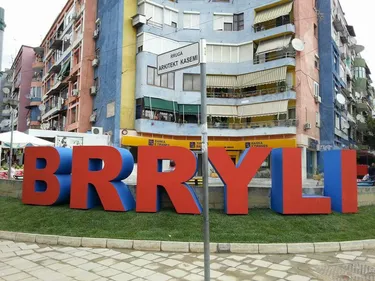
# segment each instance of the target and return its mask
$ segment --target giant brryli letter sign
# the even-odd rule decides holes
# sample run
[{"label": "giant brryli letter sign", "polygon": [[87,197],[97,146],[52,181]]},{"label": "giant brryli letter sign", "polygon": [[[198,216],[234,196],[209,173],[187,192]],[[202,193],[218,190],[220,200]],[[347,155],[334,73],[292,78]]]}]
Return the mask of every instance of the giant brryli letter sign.
[{"label": "giant brryli letter sign", "polygon": [[[138,165],[136,195],[136,201],[127,185],[123,182],[133,171],[134,159],[128,150],[106,146],[78,146],[73,148],[31,147],[26,148],[22,200],[24,204],[37,205],[52,205],[70,203],[70,207],[76,209],[89,209],[101,204],[106,211],[115,211],[124,212],[134,210],[138,212],[158,212],[161,205],[160,188],[163,186],[178,214],[201,214],[202,207],[193,189],[187,183],[197,172],[197,158],[192,151],[179,147],[138,147]],[[235,166],[224,148],[209,148],[209,160],[219,175],[224,184],[224,198],[225,214],[240,215],[248,214],[248,185],[265,159],[271,154],[271,172],[272,178],[271,199],[271,209],[282,214],[329,214],[332,210],[341,213],[357,213],[356,152],[347,150],[324,151],[324,196],[304,196],[302,190],[301,149],[297,148],[274,149],[264,148],[248,148],[241,156],[238,164]],[[176,166],[174,171],[162,172],[162,160],[174,160]]]}]

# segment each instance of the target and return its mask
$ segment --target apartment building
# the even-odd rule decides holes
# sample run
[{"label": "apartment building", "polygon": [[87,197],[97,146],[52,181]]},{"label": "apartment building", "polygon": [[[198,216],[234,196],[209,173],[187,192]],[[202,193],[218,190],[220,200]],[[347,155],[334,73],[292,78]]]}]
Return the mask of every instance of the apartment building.
[{"label": "apartment building", "polygon": [[322,98],[322,103],[320,108],[321,114],[321,143],[320,150],[322,151],[340,148],[349,148],[356,149],[361,148],[364,137],[367,133],[366,119],[371,117],[374,107],[374,88],[370,76],[371,72],[364,58],[360,54],[364,50],[364,46],[359,45],[356,38],[354,27],[347,23],[343,10],[338,0],[317,0],[317,6],[321,19],[319,26],[320,83],[320,90]]},{"label": "apartment building", "polygon": [[[209,130],[209,145],[225,147],[235,163],[239,160],[240,153],[248,147],[303,147],[304,175],[312,174],[317,165],[317,153],[320,131],[319,96],[318,41],[317,34],[318,18],[314,0],[280,1],[269,0],[245,1],[140,1],[132,3],[118,0],[108,1],[98,0],[98,18],[100,22],[100,35],[97,41],[100,57],[113,67],[109,71],[107,64],[99,66],[97,70],[100,87],[93,107],[102,112],[94,125],[102,127],[105,132],[113,132],[113,141],[134,150],[141,145],[177,145],[200,151],[200,81],[199,66],[159,76],[156,70],[157,55],[198,41],[201,37],[207,39],[207,86]],[[291,42],[296,38],[304,44],[302,50],[296,51]]]},{"label": "apartment building", "polygon": [[75,132],[89,132],[96,117],[93,111],[93,97],[96,93],[94,77],[94,68],[100,63],[96,58],[95,41],[96,19],[96,0],[68,0],[39,47],[35,48],[36,58],[33,67],[34,71],[33,92],[37,97],[41,92],[41,105],[34,109],[34,114],[30,117],[34,122],[40,120],[40,128],[47,130],[57,130]]},{"label": "apartment building", "polygon": [[22,132],[27,130],[29,125],[28,120],[30,105],[30,87],[33,74],[32,67],[32,63],[34,60],[34,52],[32,47],[22,45],[14,60],[10,70],[4,72],[5,79],[4,77],[2,88],[3,95],[2,104],[2,115],[3,119],[0,127],[2,131],[9,131],[11,128],[11,112],[13,112],[14,116],[13,124],[14,128]]}]

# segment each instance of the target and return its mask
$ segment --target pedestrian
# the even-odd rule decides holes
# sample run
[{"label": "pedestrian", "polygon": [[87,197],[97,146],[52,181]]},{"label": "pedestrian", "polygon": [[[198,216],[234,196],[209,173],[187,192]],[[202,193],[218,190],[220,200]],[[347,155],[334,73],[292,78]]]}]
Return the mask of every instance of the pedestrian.
[{"label": "pedestrian", "polygon": [[374,162],[369,169],[369,174],[370,180],[375,181],[375,162]]}]

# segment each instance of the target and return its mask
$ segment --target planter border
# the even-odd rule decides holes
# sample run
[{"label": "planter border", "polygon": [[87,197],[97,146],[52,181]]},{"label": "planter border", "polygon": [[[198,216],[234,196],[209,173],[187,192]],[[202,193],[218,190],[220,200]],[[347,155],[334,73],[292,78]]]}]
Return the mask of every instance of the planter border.
[{"label": "planter border", "polygon": [[[36,234],[4,231],[0,231],[0,239],[18,242],[34,243],[43,244],[51,246],[86,247],[135,250],[162,252],[202,253],[203,253],[203,242],[184,242],[170,241],[138,240],[113,239],[101,238],[77,237]],[[315,253],[364,250],[375,249],[375,239],[370,240],[349,241],[335,242],[299,243],[277,243],[272,244],[244,243],[210,243],[210,251],[213,253],[227,253],[250,254],[296,254]]]}]

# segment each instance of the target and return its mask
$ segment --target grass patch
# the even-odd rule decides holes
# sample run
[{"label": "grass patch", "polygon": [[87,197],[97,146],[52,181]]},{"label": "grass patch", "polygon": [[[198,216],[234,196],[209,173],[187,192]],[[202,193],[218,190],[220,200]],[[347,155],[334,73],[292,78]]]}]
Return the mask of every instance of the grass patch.
[{"label": "grass patch", "polygon": [[[167,210],[154,214],[105,212],[101,208],[85,211],[71,209],[67,206],[48,207],[23,205],[20,200],[0,197],[0,230],[71,236],[133,239],[173,241],[202,241],[203,237],[202,230],[203,216],[183,215],[176,214],[174,210]],[[344,215],[335,213],[330,215],[294,216],[283,216],[266,209],[254,209],[246,216],[228,216],[219,211],[210,211],[211,242],[218,242],[280,243],[337,241],[371,239],[375,237],[375,207],[361,207],[358,214]]]}]

